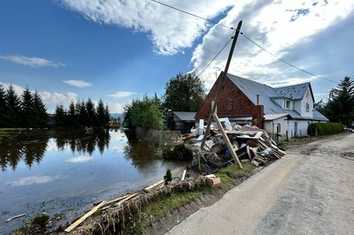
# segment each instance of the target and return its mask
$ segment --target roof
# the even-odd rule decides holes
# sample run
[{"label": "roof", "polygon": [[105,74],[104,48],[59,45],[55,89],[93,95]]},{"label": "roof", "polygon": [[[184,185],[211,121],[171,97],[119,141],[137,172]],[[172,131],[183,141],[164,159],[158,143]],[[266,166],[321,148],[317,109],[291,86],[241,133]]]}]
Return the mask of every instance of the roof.
[{"label": "roof", "polygon": [[327,122],[330,120],[318,111],[316,110],[314,110],[313,113],[313,118],[314,120],[323,121],[327,121]]},{"label": "roof", "polygon": [[[270,86],[257,82],[237,76],[231,74],[227,74],[227,76],[250,100],[253,104],[257,104],[257,95],[259,95],[259,99],[260,103],[264,106],[264,111],[266,120],[273,120],[278,119],[287,115],[294,119],[304,119],[308,120],[310,118],[301,116],[297,111],[293,110],[287,110],[283,108],[274,101],[274,98],[288,98],[293,100],[297,100],[301,99],[305,96],[307,89],[310,89],[313,100],[314,100],[311,85],[310,83],[306,83],[294,85],[283,87],[274,88]],[[310,119],[328,121],[328,119],[318,112],[314,110],[314,117]]]},{"label": "roof", "polygon": [[173,113],[179,120],[184,121],[195,121],[195,118],[196,112],[173,112]]}]

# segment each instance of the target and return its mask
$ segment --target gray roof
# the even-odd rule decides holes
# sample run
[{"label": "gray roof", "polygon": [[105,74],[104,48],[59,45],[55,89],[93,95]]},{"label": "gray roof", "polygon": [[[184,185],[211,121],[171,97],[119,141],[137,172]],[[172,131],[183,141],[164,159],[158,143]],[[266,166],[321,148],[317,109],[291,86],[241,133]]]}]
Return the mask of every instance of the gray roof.
[{"label": "gray roof", "polygon": [[300,84],[283,87],[274,88],[277,95],[277,97],[281,97],[286,98],[297,100],[297,99],[301,99],[304,97],[306,90],[310,87],[310,83],[304,83]]},{"label": "gray roof", "polygon": [[314,110],[313,113],[313,119],[319,121],[327,121],[328,123],[329,119],[322,114],[316,110]]},{"label": "gray roof", "polygon": [[[302,99],[305,94],[307,89],[311,87],[310,83],[306,83],[284,87],[274,88],[267,85],[243,78],[231,74],[227,74],[227,77],[248,97],[253,104],[257,104],[257,95],[259,95],[260,102],[264,107],[264,111],[265,115],[271,119],[278,116],[282,116],[286,114],[290,115],[292,119],[308,119],[301,116],[297,111],[293,110],[285,110],[273,100],[273,98],[280,97],[292,99]],[[314,111],[314,118],[321,118],[323,121],[324,116],[316,111],[316,114]]]},{"label": "gray roof", "polygon": [[179,120],[184,121],[195,121],[195,118],[196,112],[173,112],[174,114]]}]

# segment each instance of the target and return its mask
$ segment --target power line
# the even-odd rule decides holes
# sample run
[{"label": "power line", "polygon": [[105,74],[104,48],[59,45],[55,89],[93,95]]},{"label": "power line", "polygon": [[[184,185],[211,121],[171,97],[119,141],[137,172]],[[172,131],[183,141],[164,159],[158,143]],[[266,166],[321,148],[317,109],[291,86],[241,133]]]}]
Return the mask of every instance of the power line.
[{"label": "power line", "polygon": [[215,60],[225,49],[231,41],[232,39],[233,38],[229,38],[224,45],[215,55],[207,64],[202,70],[200,70],[196,76],[198,77],[202,75],[206,70]]},{"label": "power line", "polygon": [[205,21],[209,24],[211,23],[214,24],[214,25],[219,23],[219,25],[228,29],[229,29],[233,30],[234,28],[229,26],[223,25],[225,24],[220,24],[220,23],[209,19],[205,17],[200,16],[194,13],[184,10],[168,4],[155,0],[150,0],[150,1],[158,4],[169,8],[177,11],[188,15],[199,19]]},{"label": "power line", "polygon": [[[281,62],[295,69],[313,77],[319,77],[313,73],[299,67],[281,58],[277,58],[277,56],[255,41],[248,36],[243,32],[241,32],[241,35],[247,40],[267,53],[278,59],[276,60],[280,62]],[[234,30],[234,28],[209,19],[190,12],[176,7],[159,1],[157,0],[150,0],[150,1],[155,3],[169,8],[182,13],[207,22],[208,23],[217,24],[225,28],[229,29]],[[200,74],[201,74],[205,71],[221,52],[225,49],[227,45],[231,40],[228,40],[224,47],[221,49],[207,65],[202,71]],[[339,82],[332,80],[321,77],[323,78],[320,78],[337,84]]]},{"label": "power line", "polygon": [[[300,71],[313,77],[317,77],[318,76],[311,72],[310,72],[295,65],[290,63],[283,59],[279,58],[277,58],[277,60],[283,63]],[[260,45],[260,44],[256,42],[248,36],[243,32],[241,32],[241,35],[250,42],[262,50],[271,55],[274,57],[276,57],[276,55],[268,50],[264,47]],[[329,79],[323,78],[321,79],[323,79],[337,84],[338,82]]]}]

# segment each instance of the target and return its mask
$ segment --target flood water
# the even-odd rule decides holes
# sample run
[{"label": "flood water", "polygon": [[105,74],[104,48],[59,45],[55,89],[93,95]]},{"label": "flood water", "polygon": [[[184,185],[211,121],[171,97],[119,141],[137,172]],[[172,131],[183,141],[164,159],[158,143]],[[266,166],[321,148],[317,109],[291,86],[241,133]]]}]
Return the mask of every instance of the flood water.
[{"label": "flood water", "polygon": [[6,219],[19,214],[25,213],[27,218],[40,212],[45,212],[52,216],[65,215],[66,220],[71,219],[99,200],[106,200],[118,195],[141,188],[162,179],[167,169],[174,169],[182,164],[164,161],[156,157],[156,146],[142,142],[129,141],[125,133],[121,131],[100,131],[93,134],[77,133],[49,133],[43,132],[20,136],[7,140],[2,140],[0,146],[0,234],[7,234],[12,230],[22,224],[23,218],[7,223]]}]

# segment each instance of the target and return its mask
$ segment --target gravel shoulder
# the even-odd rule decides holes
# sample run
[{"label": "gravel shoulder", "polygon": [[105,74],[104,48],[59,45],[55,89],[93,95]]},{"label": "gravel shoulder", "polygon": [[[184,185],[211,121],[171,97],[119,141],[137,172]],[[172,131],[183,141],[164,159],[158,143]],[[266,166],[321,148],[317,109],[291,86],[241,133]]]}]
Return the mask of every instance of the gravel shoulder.
[{"label": "gravel shoulder", "polygon": [[316,141],[309,144],[300,145],[290,148],[287,156],[269,166],[240,185],[227,192],[222,199],[209,207],[202,208],[173,228],[166,234],[306,234],[354,234],[354,134],[334,136]]}]

